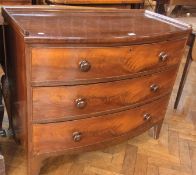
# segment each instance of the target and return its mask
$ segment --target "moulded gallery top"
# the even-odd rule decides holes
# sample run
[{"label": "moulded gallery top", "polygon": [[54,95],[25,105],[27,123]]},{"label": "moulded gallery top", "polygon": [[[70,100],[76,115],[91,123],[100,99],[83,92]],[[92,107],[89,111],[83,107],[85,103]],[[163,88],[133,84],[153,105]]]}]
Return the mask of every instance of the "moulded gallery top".
[{"label": "moulded gallery top", "polygon": [[184,23],[165,16],[141,9],[119,9],[78,7],[56,6],[18,6],[14,7],[3,7],[2,12],[4,19],[9,25],[13,25],[13,27],[21,33],[26,43],[52,43],[81,44],[123,45],[145,43],[153,42],[181,37],[186,35],[191,31],[191,27]]}]

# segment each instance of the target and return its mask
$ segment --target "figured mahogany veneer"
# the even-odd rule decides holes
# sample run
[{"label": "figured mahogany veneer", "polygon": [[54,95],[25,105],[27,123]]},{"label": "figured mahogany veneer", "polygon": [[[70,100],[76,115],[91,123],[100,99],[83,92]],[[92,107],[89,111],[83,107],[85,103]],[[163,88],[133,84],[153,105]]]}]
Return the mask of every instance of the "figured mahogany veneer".
[{"label": "figured mahogany veneer", "polygon": [[7,24],[4,28],[6,41],[6,81],[8,90],[2,92],[9,92],[10,109],[9,113],[11,117],[16,140],[23,144],[26,149],[27,161],[27,175],[38,175],[43,161],[48,157],[64,153],[69,154],[99,149],[115,144],[142,133],[152,127],[154,128],[154,138],[158,138],[176,75],[186,42],[191,30],[190,26],[172,19],[148,11],[138,10],[103,9],[71,7],[39,7],[27,7],[3,8],[3,16]]},{"label": "figured mahogany veneer", "polygon": [[[100,81],[104,81],[115,78],[132,76],[148,70],[157,69],[166,66],[170,66],[175,65],[179,63],[179,58],[181,57],[186,40],[176,40],[168,42],[164,42],[153,44],[136,45],[124,47],[98,48],[32,48],[32,79],[33,85],[38,85],[41,83],[43,84],[52,82],[58,85],[61,84],[75,84],[79,81],[83,83],[87,81],[95,82]],[[82,61],[86,61],[90,67],[88,70],[84,71],[80,65]],[[160,54],[163,53],[167,54],[167,57],[163,60]]]},{"label": "figured mahogany veneer", "polygon": [[30,0],[0,0],[0,5],[31,5],[32,1]]},{"label": "figured mahogany veneer", "polygon": [[[56,121],[76,119],[83,118],[88,116],[88,114],[94,115],[98,115],[98,113],[107,113],[112,111],[110,110],[116,111],[125,109],[136,103],[147,101],[151,100],[163,95],[170,93],[173,86],[174,81],[176,77],[176,69],[170,69],[170,70],[141,77],[132,79],[128,79],[120,81],[111,82],[95,84],[88,85],[70,86],[48,87],[39,87],[33,88],[32,96],[33,100],[33,120],[37,122]],[[84,106],[77,106],[77,100],[80,99],[85,102]],[[158,89],[154,89],[155,86]],[[112,89],[116,89],[113,92]]]},{"label": "figured mahogany veneer", "polygon": [[[71,149],[79,147],[92,145],[96,144],[100,144],[100,142],[112,140],[122,135],[129,134],[127,133],[132,132],[133,129],[145,124],[150,125],[155,124],[163,118],[168,102],[168,96],[164,97],[164,98],[145,105],[121,112],[100,116],[102,117],[94,117],[86,119],[76,120],[72,121],[55,123],[43,124],[33,124],[33,150],[35,154],[40,154],[46,152],[53,152],[61,150]],[[80,135],[77,141],[73,133],[77,133]],[[149,118],[145,117],[149,114]]]}]

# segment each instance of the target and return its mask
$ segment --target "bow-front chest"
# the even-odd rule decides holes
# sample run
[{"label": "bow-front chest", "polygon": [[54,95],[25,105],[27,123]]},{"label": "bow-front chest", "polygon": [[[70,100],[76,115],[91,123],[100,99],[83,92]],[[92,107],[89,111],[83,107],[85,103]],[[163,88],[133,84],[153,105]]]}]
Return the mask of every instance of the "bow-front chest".
[{"label": "bow-front chest", "polygon": [[3,15],[6,23],[5,32],[7,54],[6,63],[6,75],[9,83],[10,109],[16,139],[26,148],[28,175],[38,175],[42,160],[53,155],[78,153],[82,151],[88,151],[102,148],[121,142],[144,132],[154,126],[154,139],[158,137],[181,59],[191,28],[187,25],[166,17],[145,10],[124,10],[106,9],[58,7],[18,7],[10,8],[3,8]]}]

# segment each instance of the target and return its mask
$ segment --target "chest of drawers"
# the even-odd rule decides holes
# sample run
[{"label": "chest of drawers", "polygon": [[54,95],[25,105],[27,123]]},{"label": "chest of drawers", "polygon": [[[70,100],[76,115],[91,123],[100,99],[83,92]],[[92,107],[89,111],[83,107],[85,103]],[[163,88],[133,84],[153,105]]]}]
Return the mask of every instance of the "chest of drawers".
[{"label": "chest of drawers", "polygon": [[37,175],[44,159],[51,156],[65,153],[69,154],[98,149],[118,143],[154,127],[154,138],[158,137],[169,99],[186,42],[191,29],[188,25],[179,22],[144,10],[125,10],[80,8],[66,7],[62,8],[32,7],[24,8],[20,7],[10,8],[3,8],[3,15],[6,21],[5,32],[7,56],[6,61],[6,74],[9,85],[11,114],[15,138],[26,148],[28,175]]}]

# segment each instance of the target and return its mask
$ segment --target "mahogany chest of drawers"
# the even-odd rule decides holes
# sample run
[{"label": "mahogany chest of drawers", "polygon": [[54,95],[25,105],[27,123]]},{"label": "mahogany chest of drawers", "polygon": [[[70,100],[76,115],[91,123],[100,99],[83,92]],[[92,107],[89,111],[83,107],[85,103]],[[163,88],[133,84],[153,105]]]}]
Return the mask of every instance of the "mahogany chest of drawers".
[{"label": "mahogany chest of drawers", "polygon": [[11,115],[16,140],[20,142],[26,148],[28,175],[35,175],[39,174],[40,165],[44,159],[50,156],[65,153],[69,154],[98,149],[118,143],[154,127],[154,137],[158,138],[172,89],[186,42],[191,29],[188,25],[148,11],[140,10],[127,10],[79,8],[66,7],[62,8],[32,7],[24,8],[23,7],[3,8],[3,15],[6,21],[5,32],[7,54],[6,63],[6,74],[9,84]]}]

